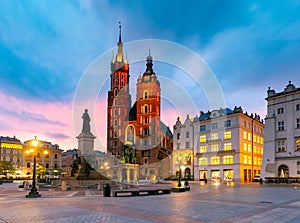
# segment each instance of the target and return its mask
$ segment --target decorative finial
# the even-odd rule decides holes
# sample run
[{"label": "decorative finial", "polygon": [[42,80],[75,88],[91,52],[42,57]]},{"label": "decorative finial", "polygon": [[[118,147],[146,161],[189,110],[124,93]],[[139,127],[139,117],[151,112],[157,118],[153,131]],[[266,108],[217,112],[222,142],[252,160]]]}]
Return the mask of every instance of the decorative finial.
[{"label": "decorative finial", "polygon": [[122,28],[121,23],[119,20],[118,24],[119,22],[119,42],[121,42],[121,26]]}]

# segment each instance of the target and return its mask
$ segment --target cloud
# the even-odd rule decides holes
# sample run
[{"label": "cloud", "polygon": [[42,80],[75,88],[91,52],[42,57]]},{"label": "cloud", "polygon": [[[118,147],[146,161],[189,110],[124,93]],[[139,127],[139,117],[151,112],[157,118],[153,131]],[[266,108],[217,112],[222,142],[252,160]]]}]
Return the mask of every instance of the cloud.
[{"label": "cloud", "polygon": [[64,134],[58,133],[45,132],[44,134],[54,139],[59,139],[57,140],[66,139],[70,139],[70,136]]}]

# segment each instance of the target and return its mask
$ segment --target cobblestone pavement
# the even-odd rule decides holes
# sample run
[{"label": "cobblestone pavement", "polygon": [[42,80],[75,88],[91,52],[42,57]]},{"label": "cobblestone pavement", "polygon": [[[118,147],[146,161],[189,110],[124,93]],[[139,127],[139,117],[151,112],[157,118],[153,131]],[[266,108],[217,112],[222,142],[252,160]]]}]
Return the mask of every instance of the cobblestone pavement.
[{"label": "cobblestone pavement", "polygon": [[194,182],[191,186],[191,191],[182,193],[173,193],[166,195],[131,197],[103,197],[101,192],[94,190],[68,191],[64,192],[49,190],[39,190],[43,197],[31,199],[25,197],[29,190],[19,189],[17,184],[6,184],[0,185],[0,223],[14,223],[45,222],[49,223],[70,222],[114,222],[118,223],[129,222],[145,223],[154,222],[177,222],[181,223],[192,222],[242,222],[240,223],[253,222],[259,223],[266,222],[284,222],[293,223],[300,222],[300,186],[282,186],[251,184],[237,184],[233,185],[227,184],[216,185],[210,184],[201,186],[199,182]]}]

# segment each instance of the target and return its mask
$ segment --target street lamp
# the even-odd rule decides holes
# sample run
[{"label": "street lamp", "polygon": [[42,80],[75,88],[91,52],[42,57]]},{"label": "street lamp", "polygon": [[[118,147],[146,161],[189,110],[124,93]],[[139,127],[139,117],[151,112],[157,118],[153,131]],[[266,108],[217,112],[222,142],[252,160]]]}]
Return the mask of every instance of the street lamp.
[{"label": "street lamp", "polygon": [[[31,148],[28,151],[27,149],[26,154],[33,154],[33,160],[34,158],[33,167],[33,180],[31,190],[28,195],[25,196],[28,198],[34,198],[41,197],[41,196],[37,190],[36,185],[36,153],[35,149]],[[38,145],[38,141],[35,136],[34,140],[31,141],[31,145],[36,148]]]},{"label": "street lamp", "polygon": [[184,166],[182,166],[182,159],[181,155],[179,156],[178,157],[176,163],[179,167],[178,170],[178,182],[177,187],[181,187],[182,186],[181,183],[181,173],[184,168]]}]

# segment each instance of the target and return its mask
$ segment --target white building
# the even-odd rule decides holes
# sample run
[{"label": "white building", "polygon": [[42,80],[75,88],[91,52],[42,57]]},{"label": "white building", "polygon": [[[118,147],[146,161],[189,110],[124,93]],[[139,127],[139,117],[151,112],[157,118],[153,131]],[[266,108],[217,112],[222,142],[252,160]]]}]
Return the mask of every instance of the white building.
[{"label": "white building", "polygon": [[[186,168],[190,169],[195,180],[205,180],[203,179],[222,181],[237,181],[244,182],[251,181],[255,175],[260,173],[263,149],[263,134],[264,124],[258,115],[249,115],[243,112],[242,107],[236,107],[232,110],[227,108],[205,113],[201,111],[200,117],[196,117],[191,120],[188,116],[183,125],[178,119],[174,127],[173,135],[174,149],[173,160],[174,158],[173,175],[178,169],[178,157],[182,156],[181,167],[185,174],[187,173]],[[192,161],[187,165],[187,157],[192,157]]]},{"label": "white building", "polygon": [[268,103],[267,108],[267,115],[265,121],[265,143],[261,178],[268,177],[300,177],[300,88],[296,88],[290,81],[284,90],[284,91],[276,93],[275,90],[269,88],[267,92],[267,97],[266,99]]}]

